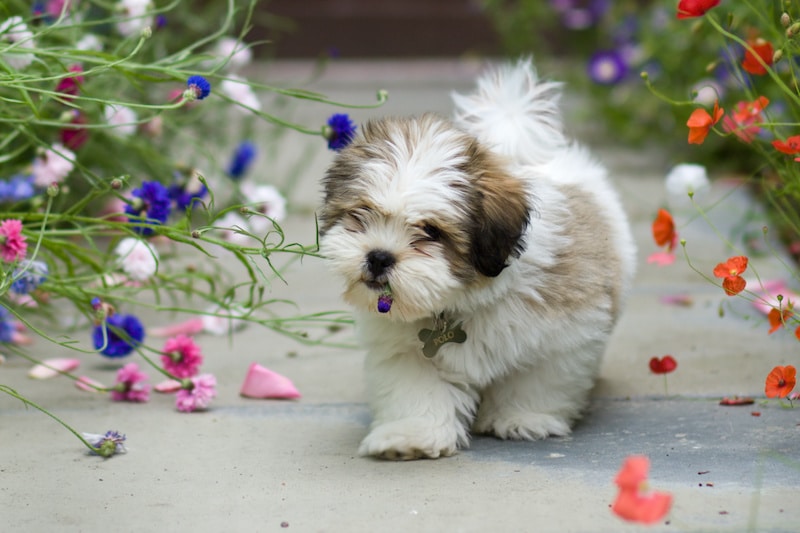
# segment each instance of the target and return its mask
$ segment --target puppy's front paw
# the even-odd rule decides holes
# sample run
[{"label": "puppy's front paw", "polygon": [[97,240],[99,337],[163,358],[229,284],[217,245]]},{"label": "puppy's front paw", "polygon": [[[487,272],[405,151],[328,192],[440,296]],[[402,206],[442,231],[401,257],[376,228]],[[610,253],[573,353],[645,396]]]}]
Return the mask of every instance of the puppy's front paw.
[{"label": "puppy's front paw", "polygon": [[441,426],[433,426],[429,423],[421,419],[410,418],[390,422],[382,424],[372,429],[362,442],[359,448],[359,454],[363,456],[374,456],[380,458],[392,460],[409,460],[427,458],[433,459],[455,455],[457,447],[457,435],[455,429]]},{"label": "puppy's front paw", "polygon": [[484,414],[477,419],[473,428],[476,433],[492,434],[502,439],[521,440],[534,440],[543,439],[549,436],[568,436],[571,432],[569,421],[560,416],[542,413],[533,413],[518,411],[505,413]]}]

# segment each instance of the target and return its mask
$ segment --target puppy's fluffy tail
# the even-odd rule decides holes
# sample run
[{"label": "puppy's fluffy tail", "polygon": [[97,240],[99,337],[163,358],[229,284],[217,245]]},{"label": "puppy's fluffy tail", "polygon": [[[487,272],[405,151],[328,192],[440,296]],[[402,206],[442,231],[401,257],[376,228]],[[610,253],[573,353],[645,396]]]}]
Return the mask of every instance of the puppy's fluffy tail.
[{"label": "puppy's fluffy tail", "polygon": [[561,114],[558,106],[561,95],[561,84],[556,82],[540,81],[531,59],[527,58],[494,69],[478,79],[476,89],[472,94],[464,95],[456,93],[451,94],[456,108],[454,117],[456,124],[477,136],[479,140],[495,150],[523,164],[541,164],[550,160],[555,152],[567,144],[562,128]]}]

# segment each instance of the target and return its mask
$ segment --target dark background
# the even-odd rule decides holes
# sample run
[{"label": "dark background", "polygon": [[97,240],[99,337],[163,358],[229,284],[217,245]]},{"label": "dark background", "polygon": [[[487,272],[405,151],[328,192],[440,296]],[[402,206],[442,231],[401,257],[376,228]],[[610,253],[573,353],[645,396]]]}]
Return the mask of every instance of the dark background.
[{"label": "dark background", "polygon": [[268,39],[273,42],[266,46],[269,55],[279,58],[302,58],[328,56],[347,58],[440,56],[447,57],[466,55],[493,55],[499,52],[500,46],[490,21],[482,11],[479,0],[273,0],[265,5],[273,23],[266,25],[257,24],[247,40]]}]

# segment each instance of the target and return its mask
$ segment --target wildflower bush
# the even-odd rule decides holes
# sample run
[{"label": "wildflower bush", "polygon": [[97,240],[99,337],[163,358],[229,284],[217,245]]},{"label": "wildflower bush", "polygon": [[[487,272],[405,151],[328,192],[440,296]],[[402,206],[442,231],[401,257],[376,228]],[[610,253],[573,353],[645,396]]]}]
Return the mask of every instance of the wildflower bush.
[{"label": "wildflower bush", "polygon": [[[285,191],[263,181],[253,169],[258,150],[253,135],[257,122],[265,123],[274,136],[287,129],[320,137],[320,149],[344,146],[355,129],[346,114],[334,113],[327,122],[309,126],[291,123],[280,117],[278,108],[262,109],[265,95],[342,106],[317,93],[263,84],[243,77],[257,44],[245,40],[255,14],[255,2],[222,2],[53,0],[38,2],[10,0],[0,4],[0,342],[6,356],[29,358],[36,364],[30,377],[41,378],[62,374],[74,378],[79,389],[106,392],[112,400],[142,402],[150,397],[147,372],[162,373],[165,380],[155,389],[175,393],[177,411],[206,409],[216,393],[216,378],[202,371],[203,356],[198,332],[225,335],[246,324],[256,324],[305,343],[325,342],[334,326],[349,319],[338,312],[283,317],[263,288],[282,276],[274,258],[318,254],[315,234],[304,244],[287,241],[280,224],[286,213]],[[115,385],[107,386],[73,372],[83,360],[104,356],[120,363]],[[113,431],[88,437],[78,435],[93,452],[108,455],[124,450],[124,436]],[[27,345],[49,342],[70,349],[75,356],[36,362]],[[276,380],[283,397],[292,397],[283,380],[262,368],[251,368],[250,388],[264,395],[264,379]],[[181,312],[196,317],[173,326],[146,330],[141,314],[163,313],[163,322]],[[1,390],[41,410],[47,410],[19,391],[0,385]],[[230,263],[238,264],[245,277],[231,275]]]}]

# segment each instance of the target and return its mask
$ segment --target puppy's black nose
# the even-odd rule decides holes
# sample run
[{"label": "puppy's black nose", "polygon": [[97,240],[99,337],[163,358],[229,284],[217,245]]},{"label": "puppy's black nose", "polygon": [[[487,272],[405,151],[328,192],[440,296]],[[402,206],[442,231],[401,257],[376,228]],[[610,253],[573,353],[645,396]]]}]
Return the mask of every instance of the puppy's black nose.
[{"label": "puppy's black nose", "polygon": [[366,259],[368,270],[373,276],[377,277],[383,274],[395,264],[396,260],[393,254],[384,250],[372,250],[367,254]]}]

